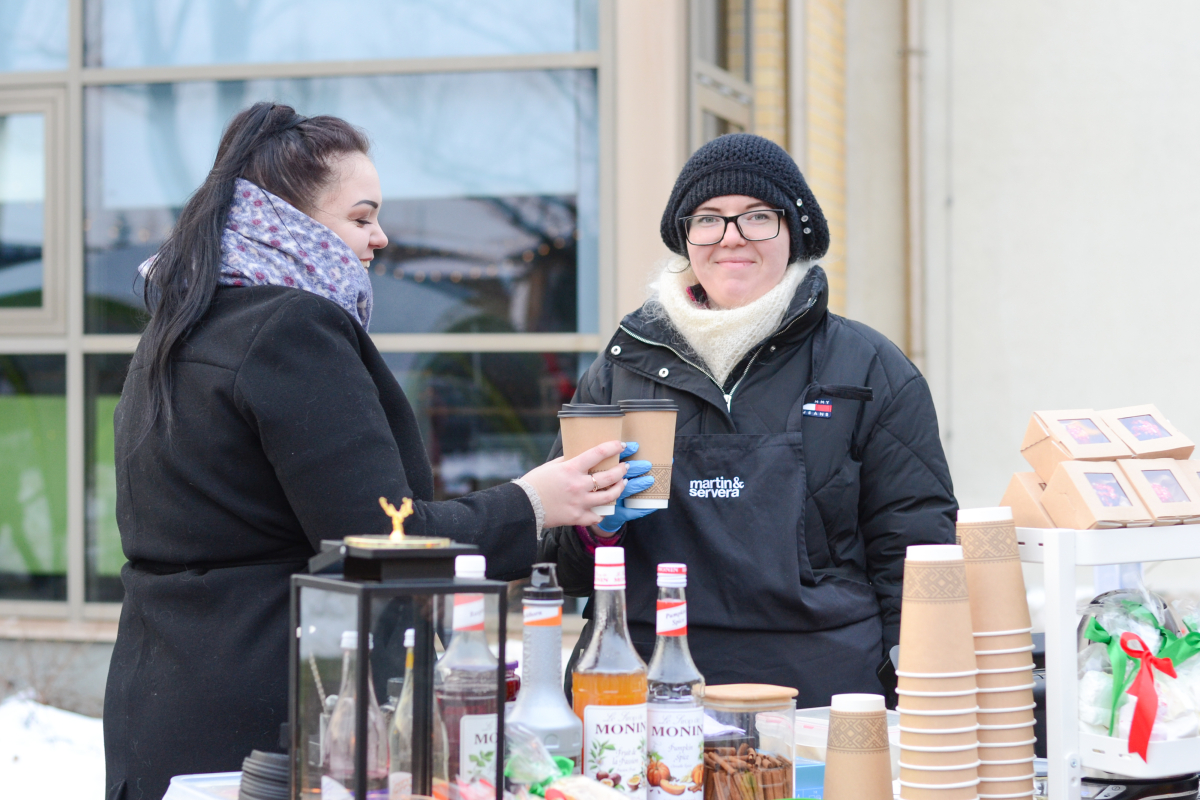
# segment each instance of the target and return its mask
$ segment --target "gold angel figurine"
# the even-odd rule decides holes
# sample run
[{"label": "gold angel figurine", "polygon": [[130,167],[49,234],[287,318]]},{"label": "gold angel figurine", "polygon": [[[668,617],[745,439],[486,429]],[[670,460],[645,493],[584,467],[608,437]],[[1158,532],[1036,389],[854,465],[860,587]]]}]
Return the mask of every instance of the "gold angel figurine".
[{"label": "gold angel figurine", "polygon": [[379,502],[385,513],[391,518],[393,527],[390,539],[397,540],[403,539],[405,535],[403,523],[405,519],[413,513],[413,504],[411,498],[406,497],[402,500],[399,510],[384,497],[380,497]]}]

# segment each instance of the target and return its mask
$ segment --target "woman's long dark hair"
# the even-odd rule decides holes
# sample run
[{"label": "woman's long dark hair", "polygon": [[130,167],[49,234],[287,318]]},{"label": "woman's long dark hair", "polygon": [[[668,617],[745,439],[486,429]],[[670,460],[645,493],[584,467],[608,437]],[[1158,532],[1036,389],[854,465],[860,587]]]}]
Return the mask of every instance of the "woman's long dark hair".
[{"label": "woman's long dark hair", "polygon": [[330,116],[302,117],[290,106],[261,102],[236,114],[222,136],[214,165],[206,179],[185,204],[172,231],[154,259],[145,282],[144,299],[152,315],[142,338],[146,361],[149,395],[143,435],[164,415],[168,431],[172,420],[171,397],[171,360],[178,344],[208,312],[217,288],[221,259],[221,237],[231,205],[236,178],[243,178],[280,197],[302,211],[311,214],[320,195],[334,180],[334,164],[339,156],[369,152],[369,142],[364,133],[340,118]]}]

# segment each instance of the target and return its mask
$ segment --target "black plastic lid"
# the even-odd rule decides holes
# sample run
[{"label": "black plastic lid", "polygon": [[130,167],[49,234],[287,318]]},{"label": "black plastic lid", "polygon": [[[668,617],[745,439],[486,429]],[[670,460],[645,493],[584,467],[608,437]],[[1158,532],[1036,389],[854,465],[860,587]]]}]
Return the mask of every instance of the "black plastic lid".
[{"label": "black plastic lid", "polygon": [[678,411],[678,405],[674,400],[666,399],[629,399],[619,401],[619,407],[624,411]]},{"label": "black plastic lid", "polygon": [[524,589],[524,599],[529,600],[554,601],[563,601],[563,592],[557,580],[555,563],[538,563],[533,565],[529,586]]},{"label": "black plastic lid", "polygon": [[573,404],[569,403],[563,405],[558,414],[558,418],[571,417],[619,417],[625,415],[620,406],[616,405],[586,404]]}]

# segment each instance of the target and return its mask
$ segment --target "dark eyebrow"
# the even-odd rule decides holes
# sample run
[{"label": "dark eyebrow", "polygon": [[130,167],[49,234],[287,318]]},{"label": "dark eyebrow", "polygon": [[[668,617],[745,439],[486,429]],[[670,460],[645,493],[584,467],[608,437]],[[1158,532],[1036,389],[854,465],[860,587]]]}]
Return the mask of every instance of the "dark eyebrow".
[{"label": "dark eyebrow", "polygon": [[364,199],[355,204],[355,206],[365,204],[370,205],[372,208],[377,209],[379,208],[379,204],[374,201]]}]

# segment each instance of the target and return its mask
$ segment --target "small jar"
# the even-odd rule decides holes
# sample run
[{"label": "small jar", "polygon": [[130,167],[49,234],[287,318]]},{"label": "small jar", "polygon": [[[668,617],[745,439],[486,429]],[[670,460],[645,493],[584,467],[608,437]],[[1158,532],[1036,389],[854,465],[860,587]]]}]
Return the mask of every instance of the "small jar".
[{"label": "small jar", "polygon": [[793,797],[793,771],[792,748],[796,689],[762,684],[733,684],[706,687],[704,700],[705,714],[720,724],[720,729],[704,737],[704,800],[780,800]]}]

